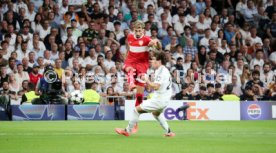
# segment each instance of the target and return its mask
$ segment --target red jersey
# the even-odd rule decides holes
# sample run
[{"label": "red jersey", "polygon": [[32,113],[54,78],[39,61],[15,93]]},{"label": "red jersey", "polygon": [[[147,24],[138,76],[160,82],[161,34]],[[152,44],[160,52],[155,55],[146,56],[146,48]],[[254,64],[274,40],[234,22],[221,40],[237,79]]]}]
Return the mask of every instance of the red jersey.
[{"label": "red jersey", "polygon": [[125,61],[125,64],[128,65],[143,63],[148,63],[149,61],[149,50],[148,45],[151,40],[151,38],[145,35],[140,38],[136,39],[134,34],[129,34],[127,38],[127,40],[129,45],[129,49],[127,57]]},{"label": "red jersey", "polygon": [[43,77],[41,74],[33,75],[35,74],[31,73],[29,75],[30,78],[30,82],[34,84],[35,85],[36,85],[39,79]]}]

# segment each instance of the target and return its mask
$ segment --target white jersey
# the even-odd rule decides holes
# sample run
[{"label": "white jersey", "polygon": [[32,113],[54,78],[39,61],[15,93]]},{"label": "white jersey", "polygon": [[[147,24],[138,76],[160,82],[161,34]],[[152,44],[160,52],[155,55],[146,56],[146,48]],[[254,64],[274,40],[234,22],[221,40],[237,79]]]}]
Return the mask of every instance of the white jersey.
[{"label": "white jersey", "polygon": [[170,99],[172,95],[172,89],[171,84],[172,86],[172,81],[171,76],[169,71],[166,67],[162,65],[156,71],[155,69],[154,79],[154,83],[157,83],[161,85],[160,88],[153,93],[153,98],[161,99],[159,98],[161,98],[165,100]]}]

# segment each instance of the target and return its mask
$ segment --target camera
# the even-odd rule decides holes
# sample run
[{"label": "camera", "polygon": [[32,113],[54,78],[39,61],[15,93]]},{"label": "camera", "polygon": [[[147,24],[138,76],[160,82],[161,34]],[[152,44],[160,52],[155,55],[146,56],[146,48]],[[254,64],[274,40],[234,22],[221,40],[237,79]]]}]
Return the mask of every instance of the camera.
[{"label": "camera", "polygon": [[48,85],[44,92],[45,92],[46,96],[41,97],[44,102],[49,104],[50,103],[56,103],[56,104],[60,103],[61,99],[60,100],[60,96],[62,93],[62,83],[60,79],[59,80],[58,75],[54,70],[54,69],[52,65],[47,65],[44,72],[44,78]]}]

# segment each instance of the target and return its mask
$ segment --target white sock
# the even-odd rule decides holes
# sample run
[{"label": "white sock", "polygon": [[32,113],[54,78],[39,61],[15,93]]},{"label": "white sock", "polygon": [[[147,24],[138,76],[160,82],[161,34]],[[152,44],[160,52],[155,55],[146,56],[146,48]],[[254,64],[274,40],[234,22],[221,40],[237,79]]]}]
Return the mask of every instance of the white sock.
[{"label": "white sock", "polygon": [[162,127],[166,132],[167,133],[171,132],[170,131],[169,126],[166,120],[163,115],[164,114],[160,114],[158,117],[154,115],[153,115],[158,122],[159,122]]},{"label": "white sock", "polygon": [[137,112],[136,107],[133,112],[131,120],[130,120],[128,125],[126,129],[127,132],[131,132],[132,129],[137,122],[138,122],[140,114]]}]

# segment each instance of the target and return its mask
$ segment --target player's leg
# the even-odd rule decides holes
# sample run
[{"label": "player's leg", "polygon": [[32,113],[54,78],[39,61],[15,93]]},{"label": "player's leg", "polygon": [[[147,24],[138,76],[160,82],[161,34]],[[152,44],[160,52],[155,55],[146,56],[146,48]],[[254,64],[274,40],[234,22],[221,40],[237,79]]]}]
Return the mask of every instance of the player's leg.
[{"label": "player's leg", "polygon": [[164,116],[162,114],[161,116],[161,111],[156,110],[158,111],[153,111],[152,113],[155,118],[160,124],[165,131],[165,133],[166,131],[165,136],[170,137],[171,137],[175,136],[175,132],[174,134],[170,129],[168,124]]},{"label": "player's leg", "polygon": [[136,99],[135,106],[139,106],[143,101],[144,95],[143,95],[145,87],[144,88],[144,84],[139,83],[135,83],[137,84],[136,89]]},{"label": "player's leg", "polygon": [[136,71],[133,67],[129,66],[125,66],[125,68],[124,69],[127,75],[127,81],[129,84],[131,90],[132,90],[136,87],[135,82],[135,71]]},{"label": "player's leg", "polygon": [[[144,89],[145,89],[144,85],[145,85],[142,79],[141,80],[139,75],[138,75],[135,83],[136,85],[136,97],[135,106],[138,106],[143,103],[144,95]],[[133,134],[137,133],[138,129],[138,124],[135,124],[134,129],[133,127],[132,132]]]},{"label": "player's leg", "polygon": [[145,83],[146,83],[145,81],[146,73],[143,71],[147,71],[145,70],[146,68],[146,66],[141,66],[143,67],[139,67],[142,69],[137,70],[137,76],[135,81],[136,87],[136,101],[135,106],[139,106],[143,101],[144,97]]},{"label": "player's leg", "polygon": [[128,135],[132,134],[133,129],[137,123],[139,119],[140,114],[145,113],[145,111],[139,106],[137,106],[133,111],[132,116],[127,127],[125,129],[117,128],[115,130],[117,133],[125,136],[130,136]]},{"label": "player's leg", "polygon": [[183,120],[188,120],[187,115],[187,110],[190,106],[187,104],[186,104],[182,106],[177,109],[178,114],[180,111],[183,111]]},{"label": "player's leg", "polygon": [[133,133],[133,129],[138,122],[140,114],[145,113],[147,112],[143,110],[140,106],[136,106],[136,107],[133,112],[131,120],[130,120],[128,125],[126,129],[127,132],[129,132]]},{"label": "player's leg", "polygon": [[143,62],[145,63],[140,63],[140,64],[135,66],[136,70],[136,78],[135,83],[137,87],[136,88],[137,92],[136,90],[136,102],[135,106],[136,106],[140,105],[143,101],[143,95],[145,88],[145,79],[147,71],[149,67],[149,63],[147,62]]}]

